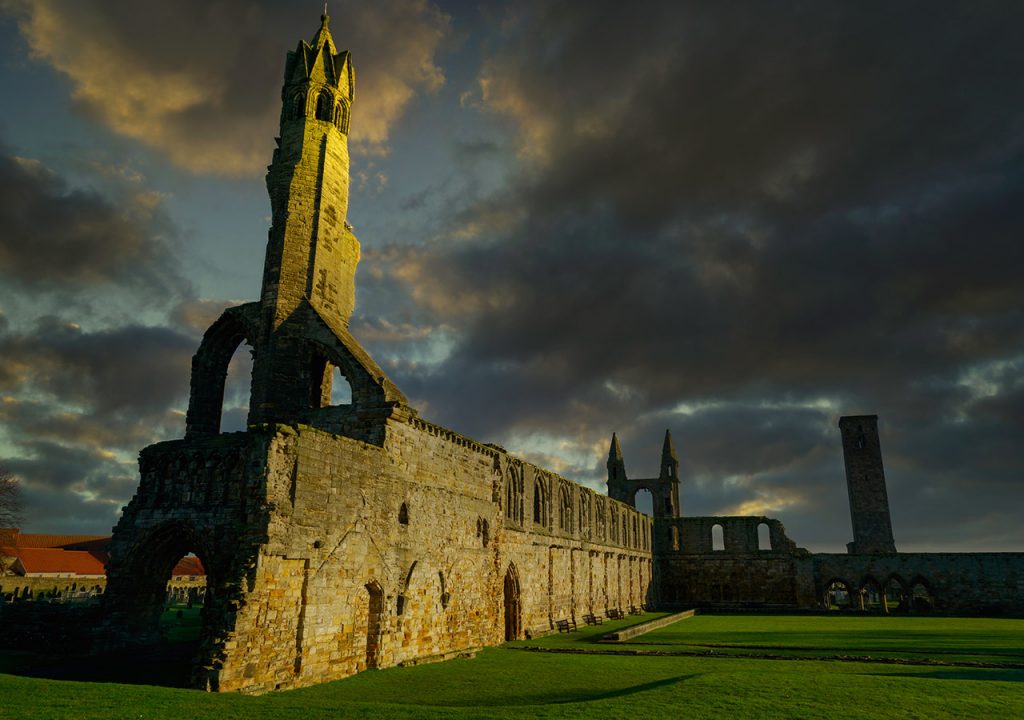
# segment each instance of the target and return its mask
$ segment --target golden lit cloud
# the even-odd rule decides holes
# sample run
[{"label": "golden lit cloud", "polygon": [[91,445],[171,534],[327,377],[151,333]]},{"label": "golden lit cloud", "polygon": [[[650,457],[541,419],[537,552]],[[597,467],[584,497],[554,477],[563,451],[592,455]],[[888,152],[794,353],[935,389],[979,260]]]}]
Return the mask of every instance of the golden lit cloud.
[{"label": "golden lit cloud", "polygon": [[[257,175],[267,166],[280,108],[278,90],[286,51],[298,38],[311,38],[317,19],[295,13],[295,9],[250,3],[170,3],[140,12],[138,3],[86,0],[70,4],[47,0],[4,0],[3,7],[17,13],[20,28],[33,56],[68,76],[72,85],[72,98],[82,111],[115,133],[138,140],[166,155],[173,163],[194,172],[236,176]],[[334,9],[331,27],[339,46],[352,49],[359,78],[351,141],[355,153],[386,155],[390,131],[419,91],[434,92],[444,84],[444,75],[433,59],[448,29],[448,17],[424,0],[389,0]],[[159,27],[159,36],[153,37],[152,28]]]},{"label": "golden lit cloud", "polygon": [[757,497],[739,503],[723,509],[719,514],[726,516],[755,516],[776,515],[788,509],[804,505],[808,501],[798,489],[773,488],[765,492],[758,492]]}]

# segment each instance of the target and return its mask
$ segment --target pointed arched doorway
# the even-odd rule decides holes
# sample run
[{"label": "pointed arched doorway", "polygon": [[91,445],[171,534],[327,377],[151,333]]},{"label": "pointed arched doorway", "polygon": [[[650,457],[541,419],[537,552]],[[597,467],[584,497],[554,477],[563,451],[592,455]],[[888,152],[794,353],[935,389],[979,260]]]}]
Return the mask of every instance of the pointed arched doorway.
[{"label": "pointed arched doorway", "polygon": [[375,581],[365,585],[368,595],[368,614],[366,644],[366,657],[365,664],[368,669],[380,667],[381,622],[384,604],[384,596],[380,585]]},{"label": "pointed arched doorway", "polygon": [[514,564],[510,564],[504,578],[504,602],[505,636],[506,641],[518,639],[521,634],[521,624],[520,584]]}]

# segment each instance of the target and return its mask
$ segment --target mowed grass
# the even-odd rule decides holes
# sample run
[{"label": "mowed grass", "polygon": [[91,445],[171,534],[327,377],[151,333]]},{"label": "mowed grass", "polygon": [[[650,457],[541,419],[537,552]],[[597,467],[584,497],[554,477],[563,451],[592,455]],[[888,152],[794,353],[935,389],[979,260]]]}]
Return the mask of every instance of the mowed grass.
[{"label": "mowed grass", "polygon": [[681,645],[719,649],[769,650],[796,653],[820,653],[931,661],[1004,663],[1024,665],[1024,621],[1016,619],[876,616],[841,615],[837,616],[730,616],[698,615],[689,621],[677,623],[636,638],[647,647]]},{"label": "mowed grass", "polygon": [[[713,653],[779,657],[822,657],[853,656],[884,660],[902,660],[918,662],[1024,664],[1024,620],[1012,619],[853,615],[838,614],[811,616],[735,615],[699,615],[612,646],[597,643],[606,632],[631,623],[625,621],[585,628],[576,633],[549,636],[533,641],[520,641],[512,645],[602,651],[611,649],[674,653]],[[649,613],[644,620],[659,616]]]},{"label": "mowed grass", "polygon": [[[334,683],[256,697],[104,683],[79,683],[0,675],[0,718],[132,718],[259,719],[328,718],[719,718],[820,718],[854,710],[858,718],[1019,718],[1024,716],[1024,669],[912,666],[880,663],[681,656],[642,656],[533,652],[493,647],[472,658],[421,666],[372,671]],[[705,643],[732,634],[746,641],[762,632],[772,637],[791,621],[792,633],[820,634],[806,624],[814,620],[828,637],[852,639],[857,633],[844,629],[849,622],[873,618],[750,616],[699,616],[657,632],[673,643],[686,633]],[[940,626],[948,622],[947,636],[959,647],[962,624],[975,622],[956,619],[924,618],[935,623],[929,636],[936,649],[942,645]],[[1019,639],[1019,630],[999,623],[1024,621],[981,621],[982,629],[964,631],[975,637],[1006,632]],[[575,642],[593,647],[582,631],[571,636],[552,636],[532,643]],[[1018,641],[990,640],[994,648]]]}]

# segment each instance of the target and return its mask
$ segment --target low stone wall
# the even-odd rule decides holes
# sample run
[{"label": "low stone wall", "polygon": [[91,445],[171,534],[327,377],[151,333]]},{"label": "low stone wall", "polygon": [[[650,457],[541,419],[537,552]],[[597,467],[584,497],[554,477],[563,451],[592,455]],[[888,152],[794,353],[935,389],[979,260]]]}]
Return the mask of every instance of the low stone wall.
[{"label": "low stone wall", "polygon": [[106,584],[106,578],[44,577],[27,577],[11,575],[9,576],[0,576],[0,597],[8,601],[13,600],[16,592],[19,600],[28,593],[32,599],[50,598],[58,596],[63,600],[71,598],[76,599],[102,594]]},{"label": "low stone wall", "polygon": [[696,613],[696,609],[690,609],[619,630],[605,635],[601,638],[600,642],[608,643],[623,642],[635,637],[672,624],[678,621],[693,617]]}]

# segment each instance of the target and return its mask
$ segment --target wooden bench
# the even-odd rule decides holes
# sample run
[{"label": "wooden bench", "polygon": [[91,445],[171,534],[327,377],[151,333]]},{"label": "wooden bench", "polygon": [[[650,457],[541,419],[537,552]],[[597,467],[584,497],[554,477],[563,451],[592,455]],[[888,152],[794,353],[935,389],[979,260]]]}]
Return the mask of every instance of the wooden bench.
[{"label": "wooden bench", "polygon": [[555,624],[559,632],[564,632],[569,633],[577,630],[577,626],[575,619],[569,618],[571,619],[565,619],[557,620]]},{"label": "wooden bench", "polygon": [[639,615],[643,614],[643,611],[639,609],[635,606],[630,606],[629,613],[632,615]]},{"label": "wooden bench", "polygon": [[603,623],[603,617],[592,614],[586,614],[583,616],[584,622],[588,625],[597,625]]},{"label": "wooden bench", "polygon": [[624,619],[624,614],[621,609],[615,608],[607,609],[606,616],[610,619]]}]

